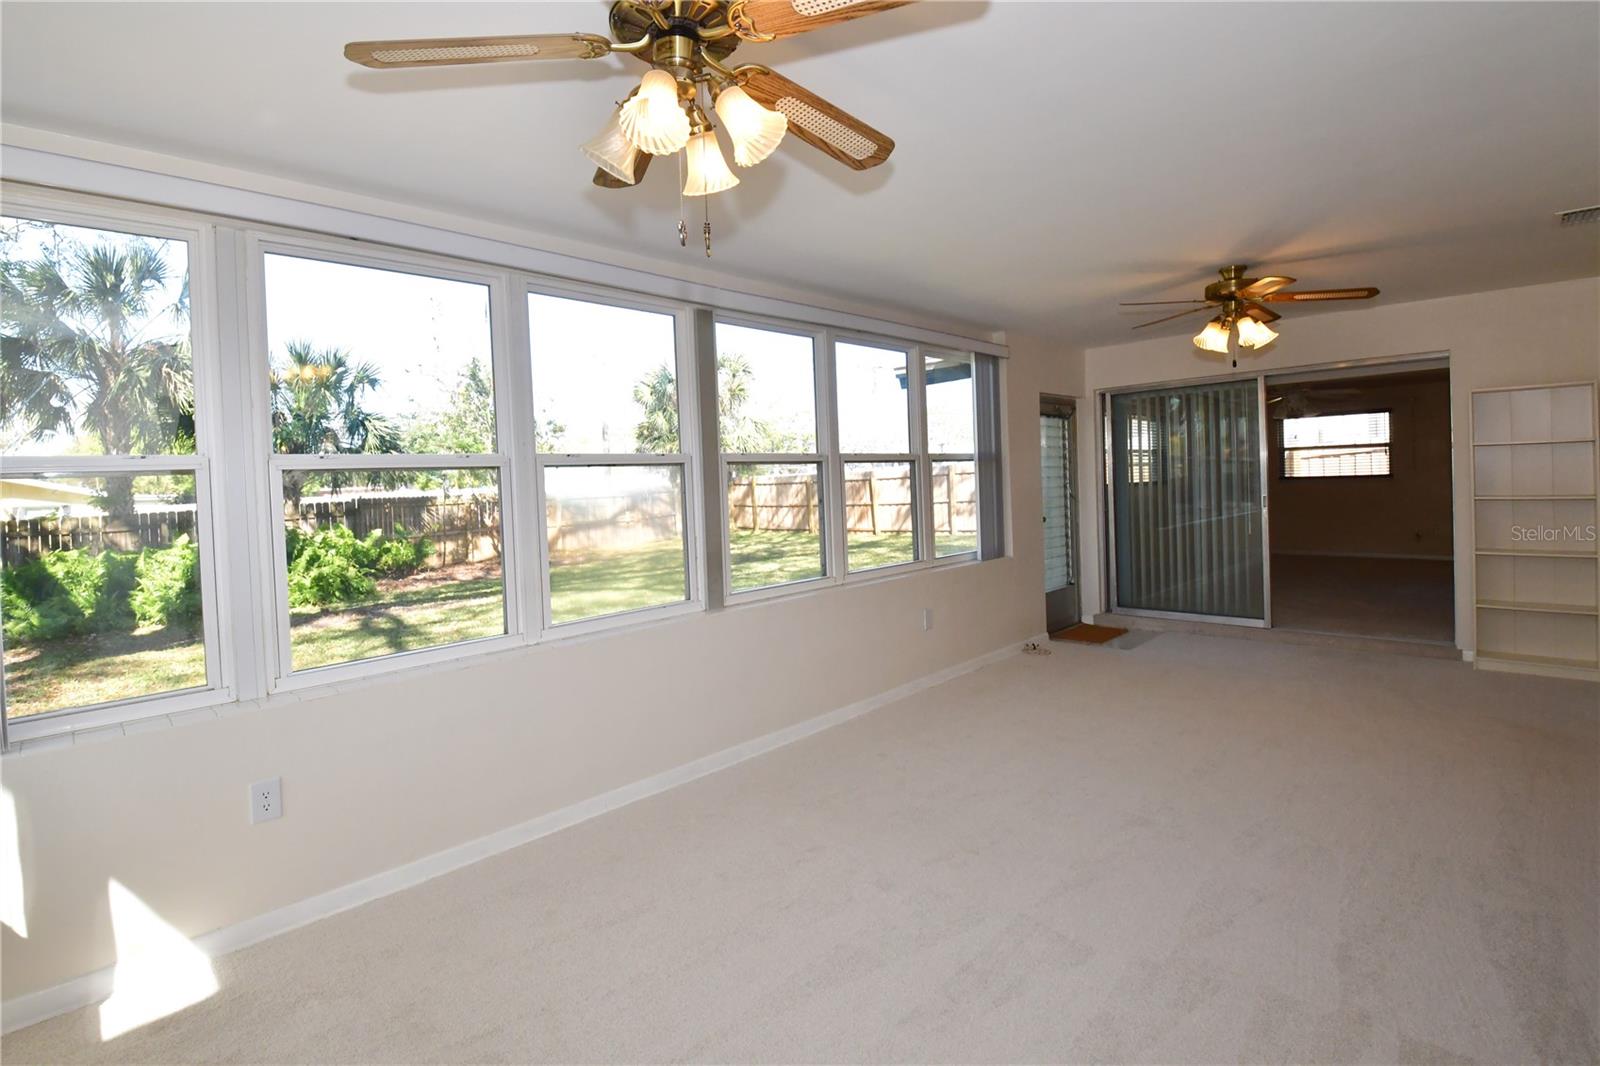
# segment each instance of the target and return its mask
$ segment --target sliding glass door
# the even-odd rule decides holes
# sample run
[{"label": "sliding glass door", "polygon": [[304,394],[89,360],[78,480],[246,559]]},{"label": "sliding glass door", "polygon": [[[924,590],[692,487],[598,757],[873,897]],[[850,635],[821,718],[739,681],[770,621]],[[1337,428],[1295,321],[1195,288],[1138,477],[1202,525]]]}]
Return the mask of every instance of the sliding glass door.
[{"label": "sliding glass door", "polygon": [[1264,525],[1259,381],[1253,379],[1112,395],[1109,407],[1115,567],[1115,608],[1265,622]]}]

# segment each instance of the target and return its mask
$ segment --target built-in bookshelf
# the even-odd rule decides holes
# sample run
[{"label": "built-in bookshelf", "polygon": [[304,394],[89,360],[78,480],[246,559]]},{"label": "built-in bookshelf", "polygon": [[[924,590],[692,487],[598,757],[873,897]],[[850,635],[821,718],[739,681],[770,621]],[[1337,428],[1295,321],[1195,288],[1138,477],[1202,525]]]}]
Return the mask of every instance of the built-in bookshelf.
[{"label": "built-in bookshelf", "polygon": [[1597,536],[1597,492],[1600,488],[1600,443],[1594,382],[1473,390],[1472,401],[1474,524],[1474,593],[1477,634],[1476,664],[1482,667],[1600,680],[1600,540]]}]

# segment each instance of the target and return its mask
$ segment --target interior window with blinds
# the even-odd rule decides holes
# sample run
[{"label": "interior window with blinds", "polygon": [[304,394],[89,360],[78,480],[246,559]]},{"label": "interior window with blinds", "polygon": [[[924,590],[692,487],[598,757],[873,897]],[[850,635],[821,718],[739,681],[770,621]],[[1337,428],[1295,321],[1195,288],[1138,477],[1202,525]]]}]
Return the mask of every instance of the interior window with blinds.
[{"label": "interior window with blinds", "polygon": [[1282,471],[1285,478],[1326,478],[1386,476],[1390,473],[1391,423],[1389,410],[1290,418],[1282,419]]}]

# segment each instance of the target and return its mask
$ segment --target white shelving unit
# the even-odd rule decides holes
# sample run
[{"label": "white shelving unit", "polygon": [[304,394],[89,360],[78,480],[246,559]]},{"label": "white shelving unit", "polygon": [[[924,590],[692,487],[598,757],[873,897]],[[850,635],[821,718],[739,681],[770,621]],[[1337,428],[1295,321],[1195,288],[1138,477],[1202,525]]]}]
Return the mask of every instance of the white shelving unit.
[{"label": "white shelving unit", "polygon": [[1477,625],[1477,666],[1600,681],[1600,538],[1596,537],[1600,460],[1595,382],[1473,390],[1472,399],[1474,522],[1474,591]]}]

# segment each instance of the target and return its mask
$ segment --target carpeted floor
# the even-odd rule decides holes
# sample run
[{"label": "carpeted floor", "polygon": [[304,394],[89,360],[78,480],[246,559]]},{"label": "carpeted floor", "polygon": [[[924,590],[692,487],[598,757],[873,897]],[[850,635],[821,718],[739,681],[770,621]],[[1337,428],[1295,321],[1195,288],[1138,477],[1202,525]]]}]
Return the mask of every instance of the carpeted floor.
[{"label": "carpeted floor", "polygon": [[1049,656],[1017,656],[805,741],[416,888],[219,960],[220,993],[189,1010],[102,1045],[91,1009],[7,1037],[4,1061],[651,1061],[1596,1062],[1600,975],[1600,734],[1595,686],[1474,671],[1460,663],[1168,633],[1129,649],[1052,643]]},{"label": "carpeted floor", "polygon": [[1274,627],[1395,639],[1451,643],[1454,638],[1454,574],[1451,560],[1272,555],[1272,610]]}]

